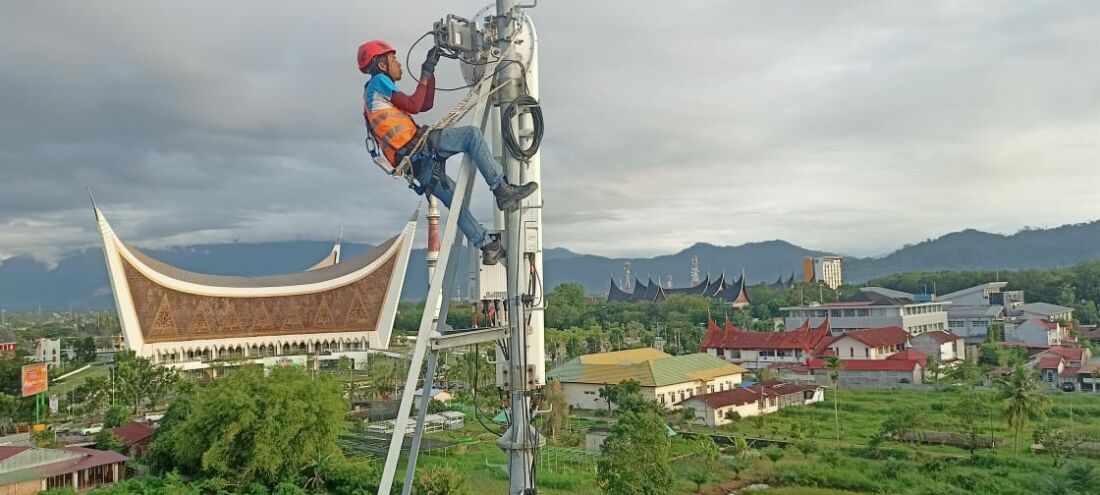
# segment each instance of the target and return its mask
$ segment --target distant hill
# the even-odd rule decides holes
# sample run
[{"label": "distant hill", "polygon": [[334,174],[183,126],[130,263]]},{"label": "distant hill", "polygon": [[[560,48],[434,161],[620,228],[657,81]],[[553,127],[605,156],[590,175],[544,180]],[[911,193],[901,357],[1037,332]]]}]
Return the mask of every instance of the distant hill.
[{"label": "distant hill", "polygon": [[1011,235],[993,234],[970,229],[945,235],[935,239],[907,246],[881,258],[845,260],[844,279],[859,282],[886,275],[910,271],[973,270],[1041,269],[1072,265],[1083,261],[1100,257],[1100,220],[1048,229],[1025,229]]},{"label": "distant hill", "polygon": [[[1100,221],[1041,230],[1024,230],[1010,236],[967,230],[909,246],[879,258],[845,258],[845,281],[857,283],[888,274],[912,271],[1045,268],[1069,265],[1100,257]],[[633,273],[645,283],[649,277],[664,284],[668,274],[672,274],[674,287],[688,285],[691,256],[698,256],[702,275],[738,277],[743,269],[750,283],[775,281],[779,276],[800,275],[802,257],[828,254],[803,248],[784,241],[776,240],[724,247],[700,242],[675,254],[629,259],[579,254],[560,247],[545,250],[545,281],[548,290],[563,282],[579,282],[592,294],[606,294],[611,278],[621,279],[624,261],[630,261]],[[113,307],[101,249],[90,248],[70,253],[52,269],[27,257],[12,258],[0,264],[0,307],[10,311],[45,309],[101,309]],[[156,258],[191,271],[218,274],[252,276],[299,271],[310,266],[329,252],[332,243],[321,241],[217,244],[145,251]],[[427,286],[424,250],[414,250],[402,296],[405,300],[422,298]],[[343,243],[345,260],[371,249],[369,244]],[[459,277],[459,294],[465,295],[466,277]],[[466,273],[467,256],[459,260],[459,273]]]}]

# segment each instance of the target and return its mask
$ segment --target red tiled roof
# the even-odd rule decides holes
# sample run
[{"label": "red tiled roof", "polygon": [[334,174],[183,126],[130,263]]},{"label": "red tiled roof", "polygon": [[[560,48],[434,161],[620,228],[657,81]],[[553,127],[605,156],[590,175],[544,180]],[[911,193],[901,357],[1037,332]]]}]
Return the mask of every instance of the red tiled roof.
[{"label": "red tiled roof", "polygon": [[1032,318],[1032,321],[1038,325],[1045,328],[1049,331],[1053,330],[1057,330],[1058,326],[1057,323],[1038,318]]},{"label": "red tiled roof", "polygon": [[58,450],[62,450],[85,455],[79,460],[58,462],[34,468],[44,477],[49,477],[74,472],[99,466],[121,462],[125,462],[130,459],[123,455],[113,451],[104,451],[82,447],[66,447]]},{"label": "red tiled roof", "polygon": [[111,429],[111,432],[121,440],[124,445],[128,447],[150,438],[154,434],[155,430],[152,426],[146,423],[136,422],[131,422],[125,425]]},{"label": "red tiled roof", "polygon": [[695,396],[680,402],[681,404],[691,400],[699,400],[714,408],[743,405],[758,401],[761,396],[770,397],[798,394],[811,390],[818,390],[820,386],[789,384],[778,382],[769,382],[763,385],[759,384],[744,388],[738,388]]},{"label": "red tiled roof", "polygon": [[1038,368],[1043,369],[1056,369],[1062,362],[1062,357],[1058,356],[1047,356],[1040,358],[1040,359],[1037,365]]},{"label": "red tiled roof", "polygon": [[1084,349],[1082,348],[1057,346],[1050,346],[1049,352],[1056,354],[1069,361],[1081,361],[1084,356]]},{"label": "red tiled roof", "polygon": [[899,327],[895,326],[856,330],[845,332],[844,337],[850,337],[870,347],[881,347],[894,346],[905,343],[909,340],[910,336],[906,331]]},{"label": "red tiled roof", "polygon": [[793,330],[784,332],[761,332],[741,330],[727,320],[723,329],[716,324],[713,320],[708,318],[708,327],[707,334],[702,345],[702,349],[715,348],[740,349],[771,349],[802,350],[814,356],[828,345],[831,336],[828,317],[816,328],[809,328],[809,320],[805,320],[801,326]]},{"label": "red tiled roof", "polygon": [[1060,377],[1072,377],[1077,376],[1081,368],[1075,367],[1069,367],[1065,368],[1060,373]]},{"label": "red tiled roof", "polygon": [[937,330],[938,331],[927,332],[927,335],[941,343],[941,344],[951,342],[961,339],[961,337],[951,332],[947,331]]},{"label": "red tiled roof", "polygon": [[[854,360],[851,359],[842,361],[842,371],[913,371],[920,363],[916,361],[904,360]],[[823,360],[813,359],[808,361],[807,366],[811,369],[821,369],[825,368]]]},{"label": "red tiled roof", "polygon": [[1020,347],[1030,349],[1047,349],[1050,347],[1049,345],[1035,344],[1024,342],[1001,342],[1000,345],[1010,347]]},{"label": "red tiled roof", "polygon": [[927,362],[927,356],[919,352],[912,349],[908,349],[892,354],[885,358],[888,360],[892,360],[915,361],[925,366]]},{"label": "red tiled roof", "polygon": [[30,448],[29,447],[23,446],[0,446],[0,461],[5,460]]}]

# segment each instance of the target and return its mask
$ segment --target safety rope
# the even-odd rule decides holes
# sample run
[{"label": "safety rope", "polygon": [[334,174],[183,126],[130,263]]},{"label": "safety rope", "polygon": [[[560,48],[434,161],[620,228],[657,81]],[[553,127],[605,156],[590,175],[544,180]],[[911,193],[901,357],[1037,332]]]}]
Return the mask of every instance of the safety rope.
[{"label": "safety rope", "polygon": [[424,132],[420,133],[418,139],[395,168],[393,173],[394,177],[403,176],[412,183],[410,171],[412,166],[411,158],[418,154],[432,131],[453,126],[478,104],[485,100],[505,86],[514,80],[507,80],[502,84],[498,85],[479,97],[477,95],[481,90],[481,86],[486,80],[495,76],[497,66],[505,57],[501,57],[485,65],[484,75],[475,83],[460,101]]}]

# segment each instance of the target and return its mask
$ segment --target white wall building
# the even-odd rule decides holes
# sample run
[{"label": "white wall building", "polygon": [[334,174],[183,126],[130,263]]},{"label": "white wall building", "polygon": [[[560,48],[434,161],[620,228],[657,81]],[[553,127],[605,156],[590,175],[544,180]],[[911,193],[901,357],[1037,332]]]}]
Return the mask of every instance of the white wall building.
[{"label": "white wall building", "polygon": [[682,402],[678,406],[695,410],[695,422],[711,427],[720,426],[731,422],[733,418],[743,418],[772,413],[786,407],[807,405],[824,400],[824,387],[817,385],[801,385],[781,383],[758,384],[745,388],[740,388],[692,397]]},{"label": "white wall building", "polygon": [[864,288],[859,295],[849,301],[780,308],[786,313],[785,322],[786,328],[796,328],[808,318],[811,326],[820,325],[827,317],[833,334],[838,335],[850,330],[896,326],[914,335],[928,331],[943,330],[947,329],[947,312],[945,308],[948,304],[935,301],[927,302],[915,302],[911,299],[887,296],[878,288]]},{"label": "white wall building", "polygon": [[948,331],[934,331],[917,335],[910,340],[911,347],[932,359],[942,364],[948,364],[965,359],[965,342],[961,337]]},{"label": "white wall building", "polygon": [[649,348],[629,350],[580,356],[550,371],[547,376],[559,382],[568,402],[572,407],[584,409],[608,409],[608,402],[599,396],[599,390],[609,385],[615,385],[627,380],[637,381],[640,385],[643,398],[655,401],[671,409],[674,404],[697,395],[733,389],[739,386],[746,369],[702,353],[674,356]]}]

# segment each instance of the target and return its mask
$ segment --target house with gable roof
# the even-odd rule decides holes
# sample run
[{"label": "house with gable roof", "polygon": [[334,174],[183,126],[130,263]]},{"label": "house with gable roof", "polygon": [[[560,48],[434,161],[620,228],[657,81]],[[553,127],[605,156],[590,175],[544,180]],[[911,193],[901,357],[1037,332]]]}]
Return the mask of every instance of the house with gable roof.
[{"label": "house with gable roof", "polygon": [[650,348],[636,349],[579,356],[548,372],[548,378],[559,381],[567,401],[572,407],[586,409],[607,409],[608,403],[598,395],[601,388],[628,380],[639,381],[643,398],[657,402],[668,408],[673,408],[674,404],[696,395],[731,389],[739,386],[746,370],[742,367],[703,353],[675,356]]},{"label": "house with gable roof", "polygon": [[719,327],[712,318],[708,317],[708,329],[702,345],[702,351],[710,355],[750,369],[773,367],[780,365],[803,364],[807,359],[822,355],[832,338],[827,318],[814,328],[810,326],[809,320],[804,320],[802,324],[793,330],[781,332],[762,332],[739,329],[726,318],[723,327]]},{"label": "house with gable roof", "polygon": [[842,359],[882,360],[893,354],[903,350],[908,346],[911,338],[909,333],[897,326],[874,328],[848,331],[828,345],[832,353]]},{"label": "house with gable roof", "polygon": [[949,365],[965,360],[965,342],[963,338],[949,331],[933,331],[918,335],[910,339],[911,347],[939,363]]}]

